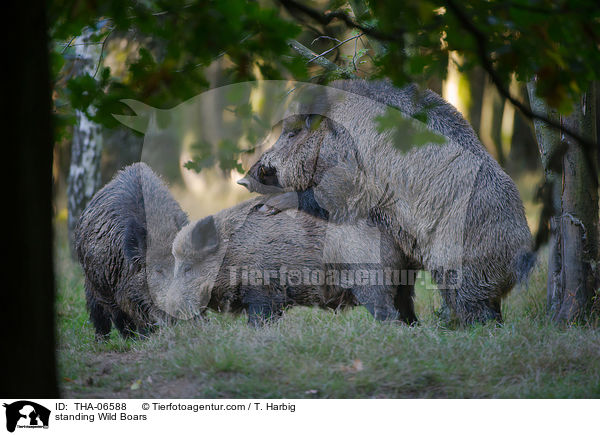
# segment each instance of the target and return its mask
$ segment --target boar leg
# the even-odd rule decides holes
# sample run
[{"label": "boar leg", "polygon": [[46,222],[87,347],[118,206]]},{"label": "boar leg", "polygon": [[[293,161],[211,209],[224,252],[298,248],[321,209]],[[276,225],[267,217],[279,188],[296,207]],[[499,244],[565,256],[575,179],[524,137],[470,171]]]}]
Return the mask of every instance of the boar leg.
[{"label": "boar leg", "polygon": [[447,287],[445,284],[455,284],[442,292],[445,302],[451,307],[459,321],[463,325],[469,325],[477,323],[486,323],[490,321],[501,323],[502,321],[500,298],[501,291],[499,291],[497,283],[489,281],[486,275],[482,275],[477,268],[463,263],[462,274],[462,279],[459,281],[455,281],[455,276],[450,274],[444,278],[445,283],[439,288]]},{"label": "boar leg", "polygon": [[130,338],[135,334],[136,330],[135,322],[124,312],[120,308],[115,307],[112,314],[112,319],[114,324],[116,328],[124,338]]},{"label": "boar leg", "polygon": [[495,301],[485,300],[472,302],[474,301],[463,302],[459,315],[462,319],[463,323],[469,325],[477,323],[486,323],[490,321],[494,321],[501,325],[502,319],[500,308],[500,303]]},{"label": "boar leg", "polygon": [[352,292],[359,303],[359,304],[364,306],[371,314],[376,319],[382,321],[390,321],[399,320],[400,314],[396,309],[394,305],[394,299],[391,292],[376,289],[366,286],[353,287]]},{"label": "boar leg", "polygon": [[473,290],[469,291],[464,285],[456,291],[455,289],[442,291],[442,295],[445,301],[453,310],[461,324],[466,325],[470,325],[478,323],[486,323],[490,321],[494,321],[498,323],[502,323],[501,307],[500,300],[491,298],[487,300],[482,299],[468,298],[465,296],[478,292]]},{"label": "boar leg", "polygon": [[150,325],[146,324],[145,326],[138,329],[138,333],[141,338],[148,338],[151,334],[157,330],[157,329],[156,325]]},{"label": "boar leg", "polygon": [[91,285],[86,279],[85,285],[86,291],[87,307],[89,311],[91,320],[95,328],[95,332],[96,340],[101,341],[107,338],[111,329],[111,321],[110,317],[103,306],[99,303],[93,295],[94,292],[89,290]]},{"label": "boar leg", "polygon": [[314,192],[312,188],[302,191],[298,192],[298,209],[303,211],[316,217],[325,220],[329,220],[329,212],[320,206],[316,200],[314,196]]},{"label": "boar leg", "polygon": [[329,212],[319,205],[314,196],[314,192],[312,188],[307,189],[307,190],[295,192],[288,192],[276,195],[270,198],[259,210],[263,213],[270,215],[277,214],[284,210],[295,209],[302,211],[323,220],[329,220]]},{"label": "boar leg", "polygon": [[397,292],[394,301],[394,305],[399,313],[399,320],[409,325],[417,324],[418,320],[414,310],[414,285],[404,285],[400,284],[397,288]]},{"label": "boar leg", "polygon": [[261,326],[281,316],[282,312],[281,306],[269,297],[266,290],[251,287],[242,290],[243,297],[242,300],[243,304],[247,306],[248,322],[249,324],[256,327]]}]

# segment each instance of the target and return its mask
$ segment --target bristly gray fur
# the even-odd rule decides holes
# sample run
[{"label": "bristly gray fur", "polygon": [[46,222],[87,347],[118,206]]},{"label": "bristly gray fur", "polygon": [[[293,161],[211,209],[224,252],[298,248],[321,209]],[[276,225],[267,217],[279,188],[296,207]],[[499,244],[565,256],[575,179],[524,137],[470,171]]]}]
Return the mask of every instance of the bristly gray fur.
[{"label": "bristly gray fur", "polygon": [[[413,304],[413,286],[380,285],[363,284],[349,289],[333,284],[304,283],[290,286],[278,276],[269,281],[254,285],[243,282],[242,272],[245,268],[251,271],[296,271],[305,270],[322,272],[342,268],[356,270],[362,267],[372,270],[403,269],[410,265],[391,239],[384,235],[378,237],[379,229],[364,222],[351,225],[330,224],[300,211],[285,212],[270,216],[264,214],[260,209],[269,198],[259,197],[213,215],[219,242],[215,250],[195,245],[192,235],[198,225],[206,226],[206,221],[193,222],[182,229],[173,243],[173,253],[175,257],[175,279],[168,297],[171,303],[171,313],[197,314],[207,307],[219,311],[237,312],[247,310],[250,322],[256,324],[268,317],[278,315],[285,306],[298,305],[340,308],[358,303],[366,306],[379,320],[400,320],[410,323],[416,321]],[[347,259],[362,261],[367,258],[376,258],[379,263],[358,263]]]},{"label": "bristly gray fur", "polygon": [[[458,270],[462,281],[456,286],[441,285],[443,297],[463,323],[482,322],[492,319],[501,320],[500,301],[531,266],[531,234],[525,218],[522,202],[515,184],[483,147],[472,128],[456,109],[436,94],[413,85],[398,89],[386,81],[370,82],[360,80],[336,81],[331,86],[343,92],[344,98],[331,100],[327,115],[316,129],[298,128],[305,116],[291,116],[284,121],[281,135],[274,146],[265,152],[254,166],[254,170],[269,169],[271,184],[276,183],[283,189],[301,191],[312,188],[319,204],[328,211],[331,219],[338,222],[353,221],[374,215],[387,224],[389,231],[403,251],[423,268],[432,272]],[[448,138],[445,144],[427,144],[402,152],[392,145],[389,133],[377,131],[374,117],[385,113],[387,105],[396,108],[409,117],[424,114],[429,129]],[[257,183],[247,183],[253,190],[262,192]]]},{"label": "bristly gray fur", "polygon": [[88,309],[99,339],[104,338],[110,331],[112,322],[124,337],[134,332],[147,332],[155,323],[172,320],[155,303],[163,289],[168,287],[172,278],[174,261],[171,254],[172,244],[176,234],[189,220],[173,197],[164,182],[144,163],[137,163],[123,169],[106,185],[96,193],[81,215],[75,233],[77,255],[85,275],[85,289]]}]

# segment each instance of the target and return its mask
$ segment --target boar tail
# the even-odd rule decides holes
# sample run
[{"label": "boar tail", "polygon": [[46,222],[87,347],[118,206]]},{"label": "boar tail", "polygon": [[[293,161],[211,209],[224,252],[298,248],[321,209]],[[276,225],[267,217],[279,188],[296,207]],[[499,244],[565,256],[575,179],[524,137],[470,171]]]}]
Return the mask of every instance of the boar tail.
[{"label": "boar tail", "polygon": [[516,277],[517,283],[521,284],[526,282],[532,269],[535,264],[537,259],[537,254],[533,251],[528,250],[526,251],[521,251],[514,260],[513,267]]}]

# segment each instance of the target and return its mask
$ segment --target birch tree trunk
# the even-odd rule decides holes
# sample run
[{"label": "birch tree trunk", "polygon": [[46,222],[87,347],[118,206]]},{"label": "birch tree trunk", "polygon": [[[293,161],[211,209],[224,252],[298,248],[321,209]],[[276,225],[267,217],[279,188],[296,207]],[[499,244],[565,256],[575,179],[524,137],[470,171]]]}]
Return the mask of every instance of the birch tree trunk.
[{"label": "birch tree trunk", "polygon": [[[584,319],[590,308],[597,285],[596,267],[598,258],[598,202],[596,162],[597,158],[597,149],[590,150],[591,162],[587,161],[581,146],[568,136],[561,136],[559,132],[536,120],[535,127],[539,148],[546,177],[552,184],[552,199],[555,215],[551,221],[551,238],[549,256],[547,297],[549,314],[555,321],[568,323]],[[563,126],[577,132],[593,141],[596,136],[596,102],[595,87],[585,94],[569,116],[562,118],[535,95],[535,83],[529,83],[528,88],[532,110],[543,113],[554,119],[560,119]],[[560,146],[564,151],[562,158],[562,175],[553,171],[550,161],[555,159]]]},{"label": "birch tree trunk", "polygon": [[[68,178],[67,194],[68,204],[68,227],[69,239],[72,254],[74,255],[73,233],[80,215],[91,198],[101,185],[101,170],[100,166],[102,146],[102,129],[100,125],[90,120],[86,113],[76,110],[76,125],[73,131],[73,137],[71,149],[71,159]],[[74,43],[78,67],[78,74],[87,74],[94,76],[100,59],[101,51],[101,44],[90,44],[90,39],[99,33],[101,29],[94,29],[86,28],[82,34]],[[89,106],[89,112],[93,115],[95,111],[95,107]]]}]

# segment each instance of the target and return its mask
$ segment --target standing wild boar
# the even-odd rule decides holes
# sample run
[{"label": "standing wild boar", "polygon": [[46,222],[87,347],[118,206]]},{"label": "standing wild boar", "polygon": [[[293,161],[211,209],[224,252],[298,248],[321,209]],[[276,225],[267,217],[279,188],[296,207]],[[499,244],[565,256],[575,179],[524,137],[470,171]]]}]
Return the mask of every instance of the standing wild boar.
[{"label": "standing wild boar", "polygon": [[135,163],[119,172],[111,181],[95,194],[80,217],[75,234],[77,256],[85,275],[85,289],[87,306],[99,340],[106,337],[111,329],[111,321],[124,338],[136,332],[146,332],[154,323],[170,320],[165,312],[155,304],[172,280],[174,259],[171,254],[172,243],[177,233],[189,220],[164,183],[145,163]]},{"label": "standing wild boar", "polygon": [[286,306],[297,305],[337,308],[358,304],[364,305],[378,320],[400,320],[410,324],[416,321],[413,305],[413,286],[405,279],[400,281],[398,271],[406,266],[403,255],[389,238],[381,234],[376,225],[370,225],[365,221],[350,225],[335,225],[303,212],[287,212],[268,217],[262,210],[267,197],[258,197],[188,225],[181,230],[172,245],[175,258],[175,279],[167,297],[168,312],[172,315],[196,315],[208,307],[216,311],[234,312],[247,311],[250,323],[255,325],[274,316],[278,316]]},{"label": "standing wild boar", "polygon": [[[421,267],[432,272],[445,300],[463,323],[501,321],[500,301],[532,266],[531,235],[525,217],[522,202],[515,184],[483,147],[468,122],[448,103],[431,91],[422,91],[413,85],[398,90],[389,83],[352,80],[332,83],[334,97],[324,102],[318,101],[319,110],[311,112],[310,105],[284,120],[281,134],[274,146],[264,153],[240,183],[256,192],[272,191],[273,187],[300,192],[300,198],[314,198],[312,208],[324,208],[335,222],[345,222],[370,217],[383,226],[399,247]],[[375,117],[386,113],[388,107],[396,108],[407,118],[426,117],[426,128],[444,137],[444,143],[431,143],[410,147],[404,152],[394,146],[391,132],[378,130]],[[288,201],[297,202],[294,192],[278,196],[269,205],[281,209],[289,208]]]}]

